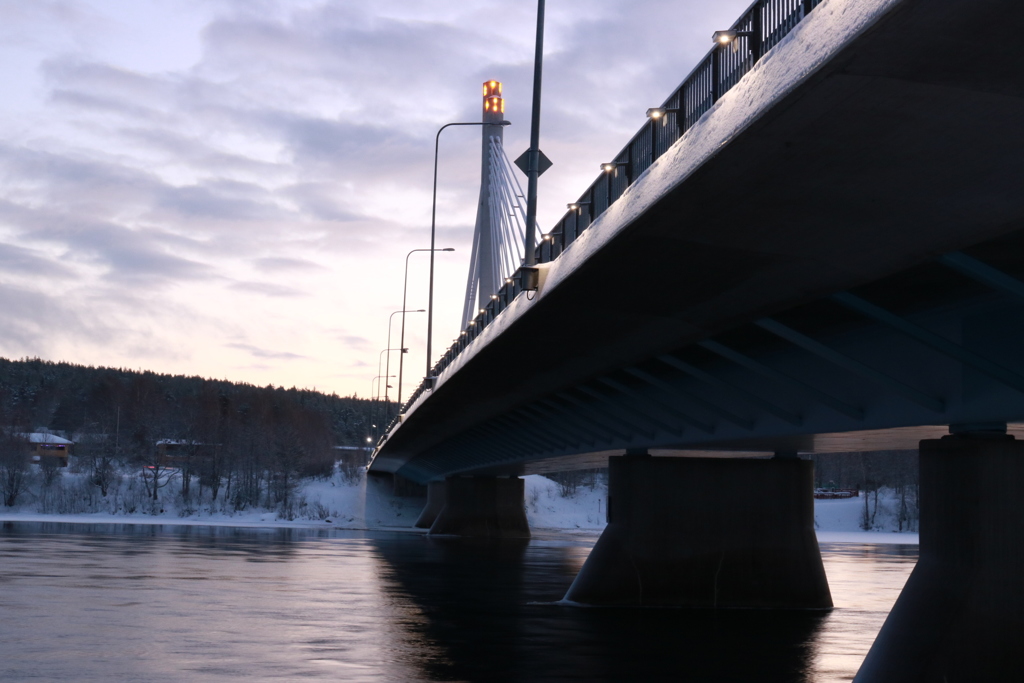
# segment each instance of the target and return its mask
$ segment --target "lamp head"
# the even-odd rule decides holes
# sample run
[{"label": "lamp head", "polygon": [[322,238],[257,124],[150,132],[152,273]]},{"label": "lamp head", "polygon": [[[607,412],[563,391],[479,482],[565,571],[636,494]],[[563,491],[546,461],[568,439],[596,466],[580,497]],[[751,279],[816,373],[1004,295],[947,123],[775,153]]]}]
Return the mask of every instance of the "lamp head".
[{"label": "lamp head", "polygon": [[602,163],[600,166],[602,171],[609,173],[616,171],[616,164],[612,163]]},{"label": "lamp head", "polygon": [[725,30],[723,31],[716,31],[713,35],[713,42],[720,45],[728,45],[737,39],[737,31],[733,30]]},{"label": "lamp head", "polygon": [[648,118],[655,120],[663,118],[667,112],[665,108],[661,107],[647,109],[646,114]]}]

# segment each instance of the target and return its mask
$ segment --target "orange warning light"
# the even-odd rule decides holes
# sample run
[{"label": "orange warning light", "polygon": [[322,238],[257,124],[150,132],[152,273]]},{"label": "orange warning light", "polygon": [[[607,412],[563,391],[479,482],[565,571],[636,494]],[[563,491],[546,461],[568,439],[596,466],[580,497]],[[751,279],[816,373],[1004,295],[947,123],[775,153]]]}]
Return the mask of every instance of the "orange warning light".
[{"label": "orange warning light", "polygon": [[483,84],[484,112],[504,113],[504,102],[501,96],[502,92],[502,86],[501,82],[491,80]]}]

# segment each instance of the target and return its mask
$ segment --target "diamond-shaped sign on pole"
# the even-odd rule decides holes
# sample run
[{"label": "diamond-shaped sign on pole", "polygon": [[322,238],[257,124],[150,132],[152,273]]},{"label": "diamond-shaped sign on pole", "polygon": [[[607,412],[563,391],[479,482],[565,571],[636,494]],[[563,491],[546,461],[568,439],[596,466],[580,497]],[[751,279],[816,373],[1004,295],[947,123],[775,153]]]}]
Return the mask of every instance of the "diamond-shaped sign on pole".
[{"label": "diamond-shaped sign on pole", "polygon": [[[526,175],[529,171],[529,154],[530,150],[527,150],[514,161],[515,165]],[[543,152],[538,150],[538,176],[542,174],[552,166],[552,162],[545,156]]]}]

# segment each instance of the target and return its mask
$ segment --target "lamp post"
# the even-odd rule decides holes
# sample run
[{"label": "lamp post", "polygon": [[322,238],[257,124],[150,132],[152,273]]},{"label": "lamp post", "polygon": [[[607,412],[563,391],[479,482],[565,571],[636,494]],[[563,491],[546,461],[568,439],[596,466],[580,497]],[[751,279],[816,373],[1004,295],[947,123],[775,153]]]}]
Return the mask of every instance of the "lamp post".
[{"label": "lamp post", "polygon": [[[390,370],[390,350],[396,350],[391,348],[391,333],[393,325],[393,318],[395,314],[401,313],[403,321],[406,313],[414,312],[412,313],[425,312],[425,309],[407,310],[404,306],[400,311],[394,311],[389,317],[389,325],[387,346],[388,350],[387,358],[385,364],[385,374],[389,374]],[[408,350],[404,345],[404,340],[400,344],[400,364],[404,355]],[[385,401],[387,405],[389,399],[389,395],[386,389],[385,394]]]},{"label": "lamp post", "polygon": [[371,408],[371,432],[375,438],[378,434],[377,431],[376,416],[377,400],[377,395],[374,389],[374,383],[379,381],[382,376],[378,375],[371,380],[371,391],[370,396],[373,401],[373,404]]},{"label": "lamp post", "polygon": [[[380,374],[374,378],[371,382],[371,394],[374,394],[373,385],[374,382],[378,382],[377,391],[374,400],[375,404],[379,402],[379,380],[386,377]],[[373,408],[371,415],[371,419],[376,419],[376,408]],[[376,429],[375,436],[379,436],[379,429],[376,424],[372,424],[372,427]]]},{"label": "lamp post", "polygon": [[455,126],[512,125],[509,121],[504,120],[496,124],[488,121],[473,122],[454,122],[443,125],[438,131],[435,137],[435,151],[434,164],[431,226],[428,299],[428,307],[427,311],[428,319],[426,358],[426,368],[425,381],[430,382],[432,387],[431,369],[432,349],[432,324],[434,277],[434,261],[436,226],[436,211],[439,141],[440,135],[447,127]]},{"label": "lamp post", "polygon": [[[413,249],[406,255],[403,288],[403,297],[402,308],[404,312],[406,308],[409,257],[415,252],[436,251],[454,252],[455,248],[440,248],[438,249]],[[402,383],[404,364],[404,355],[400,355],[398,381],[398,395],[397,402],[401,407],[402,401]],[[400,347],[405,348],[404,340],[405,324],[405,313],[403,312],[401,323]],[[415,312],[421,312],[420,310]]]},{"label": "lamp post", "polygon": [[[390,345],[380,352],[378,360],[378,372],[380,377],[395,377],[389,374],[389,369],[385,369],[384,374],[380,375],[382,362],[389,368],[390,353],[397,350],[405,352],[403,349],[393,348]],[[384,389],[385,401],[387,401],[388,394],[387,389],[394,388],[385,382],[384,386],[378,385],[377,399],[379,400],[382,388]],[[384,361],[384,354],[387,353],[387,361]],[[387,410],[385,410],[385,422],[387,419]],[[389,341],[390,339],[390,328],[389,330]],[[389,319],[389,329],[390,327],[390,317]],[[397,310],[395,313],[401,312]],[[393,318],[394,312],[391,317]]]}]

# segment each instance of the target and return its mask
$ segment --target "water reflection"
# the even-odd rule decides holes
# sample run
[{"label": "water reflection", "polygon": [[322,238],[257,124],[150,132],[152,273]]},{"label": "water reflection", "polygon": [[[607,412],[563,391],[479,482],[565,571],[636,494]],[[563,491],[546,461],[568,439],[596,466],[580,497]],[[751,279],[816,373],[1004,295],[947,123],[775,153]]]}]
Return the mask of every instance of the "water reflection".
[{"label": "water reflection", "polygon": [[761,612],[691,611],[668,609],[588,609],[552,605],[565,594],[588,549],[571,542],[535,542],[521,545],[422,540],[420,544],[375,542],[373,547],[390,568],[384,578],[395,583],[393,588],[419,605],[427,617],[422,637],[445,652],[425,673],[431,680],[515,681],[562,680],[608,681],[677,679],[708,681],[805,681],[814,640],[826,614],[818,612]]},{"label": "water reflection", "polygon": [[916,547],[823,545],[823,553],[837,609],[831,613],[705,612],[566,608],[549,604],[563,596],[597,536],[542,535],[525,543],[486,543],[431,539],[417,535],[322,530],[32,523],[4,523],[0,535],[0,680],[158,681],[312,679],[366,681],[506,681],[581,680],[810,681],[850,680],[916,560]]},{"label": "water reflection", "polygon": [[918,545],[838,544],[821,545],[824,563],[836,609],[829,615],[813,643],[814,656],[812,670],[814,681],[831,681],[850,680],[859,667],[892,606],[895,602],[917,560]]}]

